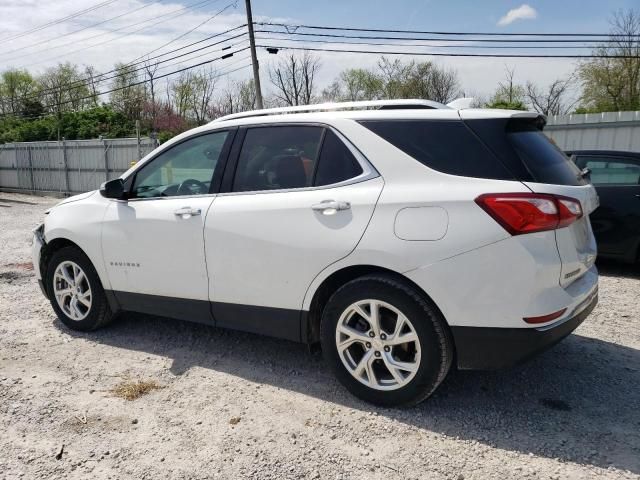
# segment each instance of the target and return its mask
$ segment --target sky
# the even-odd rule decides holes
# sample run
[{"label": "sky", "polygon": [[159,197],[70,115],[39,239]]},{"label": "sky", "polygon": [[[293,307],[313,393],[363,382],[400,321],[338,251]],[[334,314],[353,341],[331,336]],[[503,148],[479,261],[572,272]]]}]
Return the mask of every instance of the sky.
[{"label": "sky", "polygon": [[[58,63],[68,61],[80,65],[94,65],[99,72],[110,71],[116,62],[129,62],[147,54],[158,55],[242,24],[245,20],[244,0],[156,0],[0,0],[0,70],[16,67],[25,68],[36,74]],[[638,8],[638,0],[545,0],[541,1],[481,0],[328,0],[307,2],[300,0],[252,0],[253,20],[312,25],[439,31],[507,32],[520,33],[607,33],[612,12],[619,9]],[[432,60],[439,65],[457,70],[462,89],[467,96],[488,97],[504,77],[506,68],[515,69],[515,80],[522,83],[530,81],[543,86],[574,71],[576,61],[565,59],[540,59],[415,57],[420,60]],[[321,52],[317,54],[322,64],[317,79],[321,87],[327,86],[344,68],[374,66],[380,55]],[[219,78],[223,82],[251,77],[247,50],[211,64],[221,73],[237,70]],[[220,56],[219,47],[213,47],[192,56],[168,62],[160,74]],[[267,70],[270,64],[282,57],[258,50],[264,91],[269,89]],[[411,50],[415,47],[358,47],[379,50]],[[235,44],[226,53],[244,47],[243,37],[227,43]],[[72,18],[63,18],[100,4],[104,5]],[[422,50],[437,52],[443,49],[422,47]],[[332,48],[331,44],[314,44],[321,47]],[[60,19],[55,25],[41,26]],[[258,40],[259,45],[267,42]]]}]

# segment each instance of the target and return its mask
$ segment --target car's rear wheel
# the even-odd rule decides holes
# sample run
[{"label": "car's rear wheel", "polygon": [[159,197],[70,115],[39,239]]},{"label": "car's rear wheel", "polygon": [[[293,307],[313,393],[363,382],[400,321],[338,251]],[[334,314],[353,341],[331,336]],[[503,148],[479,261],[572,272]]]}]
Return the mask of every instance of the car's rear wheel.
[{"label": "car's rear wheel", "polygon": [[71,246],[60,249],[53,253],[47,265],[46,280],[47,291],[53,308],[60,320],[68,327],[75,330],[86,331],[93,330],[109,323],[113,316],[108,304],[103,288],[94,267],[84,253],[77,248]]},{"label": "car's rear wheel", "polygon": [[416,404],[431,395],[446,376],[453,359],[453,347],[448,328],[438,309],[414,287],[396,278],[383,275],[370,275],[353,280],[342,287],[330,298],[324,310],[321,324],[323,354],[338,378],[352,393],[364,400],[383,406],[404,406]]}]

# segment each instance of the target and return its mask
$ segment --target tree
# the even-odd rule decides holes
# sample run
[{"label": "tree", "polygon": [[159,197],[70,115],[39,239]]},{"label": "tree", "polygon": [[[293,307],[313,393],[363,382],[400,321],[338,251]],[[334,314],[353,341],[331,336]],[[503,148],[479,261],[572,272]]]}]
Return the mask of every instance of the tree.
[{"label": "tree", "polygon": [[247,81],[234,82],[229,84],[222,94],[212,106],[210,114],[211,118],[215,118],[226,115],[244,111],[253,110],[257,108],[256,94],[255,85],[252,79]]},{"label": "tree", "polygon": [[191,108],[191,100],[193,97],[193,74],[188,70],[183,72],[182,72],[176,80],[172,82],[170,89],[170,97],[171,103],[178,115],[186,119],[186,117]]},{"label": "tree", "polygon": [[0,112],[3,114],[9,114],[16,115],[23,114],[27,105],[33,105],[32,101],[37,100],[37,95],[38,87],[32,76],[25,70],[14,69],[3,72],[0,78]]},{"label": "tree", "polygon": [[373,72],[369,70],[358,68],[360,69],[348,69],[341,72],[339,76],[328,88],[323,91],[323,97],[328,100],[333,101],[350,101],[373,100],[381,98],[383,85],[382,79]]},{"label": "tree", "polygon": [[403,83],[399,88],[401,94],[403,98],[416,98],[427,99],[446,104],[459,96],[460,92],[459,82],[455,71],[442,68],[431,62],[411,62],[402,74],[404,76]]},{"label": "tree", "polygon": [[570,88],[575,79],[573,75],[565,79],[558,79],[552,82],[546,89],[542,89],[531,82],[527,82],[525,95],[529,103],[535,111],[545,115],[562,115],[570,112],[576,102],[568,99]]},{"label": "tree", "polygon": [[525,89],[520,85],[516,84],[514,80],[515,74],[515,69],[510,69],[506,66],[505,80],[504,82],[500,82],[496,91],[489,102],[486,106],[488,108],[498,108],[516,110],[526,110],[525,100]]},{"label": "tree", "polygon": [[114,91],[110,95],[110,102],[115,111],[122,113],[125,117],[131,120],[140,120],[145,98],[145,91],[144,86],[140,83],[140,79],[137,71],[133,66],[122,63],[115,64],[116,74],[111,86]]},{"label": "tree", "polygon": [[202,125],[210,118],[211,108],[211,103],[217,80],[217,75],[215,70],[212,68],[208,70],[204,70],[193,75],[192,80],[192,87],[190,90],[190,105],[197,124]]},{"label": "tree", "polygon": [[315,96],[315,77],[320,67],[320,60],[306,52],[301,56],[294,54],[290,54],[270,69],[269,74],[270,79],[276,90],[275,97],[284,104],[289,106],[304,105],[310,104]]},{"label": "tree", "polygon": [[[640,109],[640,12],[632,10],[615,12],[611,21],[611,31],[610,42],[606,45],[601,45],[592,52],[597,58],[582,63],[578,68],[578,72],[583,88],[583,93],[581,101],[581,110],[598,112],[607,111],[636,110]],[[609,58],[612,56],[623,56],[629,58]]]},{"label": "tree", "polygon": [[45,112],[54,114],[58,122],[57,135],[58,140],[61,137],[60,130],[63,113],[76,110],[81,110],[92,103],[91,96],[86,80],[80,72],[77,66],[67,62],[48,69],[39,79],[41,90],[41,100],[45,107]]}]

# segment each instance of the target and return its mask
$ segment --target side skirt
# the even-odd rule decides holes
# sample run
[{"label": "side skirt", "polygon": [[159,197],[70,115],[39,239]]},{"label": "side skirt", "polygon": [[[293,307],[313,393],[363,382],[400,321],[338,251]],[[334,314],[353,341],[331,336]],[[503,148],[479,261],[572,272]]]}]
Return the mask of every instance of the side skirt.
[{"label": "side skirt", "polygon": [[307,330],[307,324],[308,312],[291,309],[216,302],[116,291],[105,291],[111,306],[117,304],[120,310],[147,314],[212,325],[223,328],[243,331],[300,342],[306,342],[300,335]]}]

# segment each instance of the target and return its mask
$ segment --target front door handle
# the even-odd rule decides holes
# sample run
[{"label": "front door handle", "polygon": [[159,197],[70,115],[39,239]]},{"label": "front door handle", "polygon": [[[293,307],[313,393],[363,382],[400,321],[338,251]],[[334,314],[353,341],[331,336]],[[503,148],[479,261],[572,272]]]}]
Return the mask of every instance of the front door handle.
[{"label": "front door handle", "polygon": [[183,207],[174,211],[174,214],[184,219],[187,219],[193,216],[197,216],[201,215],[201,209],[197,208],[187,207]]},{"label": "front door handle", "polygon": [[321,202],[312,206],[312,210],[320,212],[324,215],[333,215],[337,213],[337,211],[347,210],[351,208],[351,204],[349,202],[330,200],[325,200]]}]

